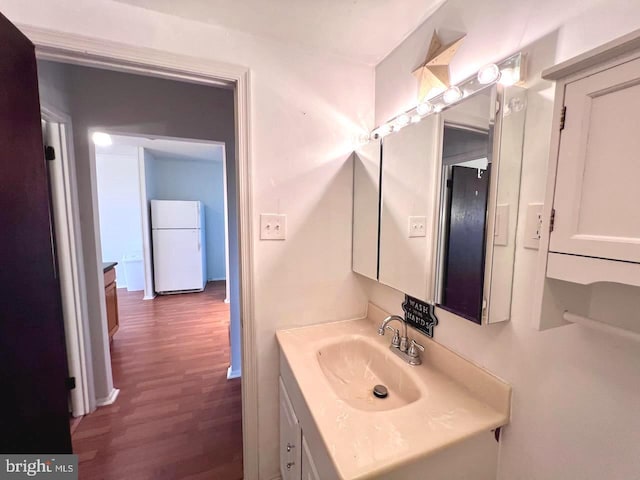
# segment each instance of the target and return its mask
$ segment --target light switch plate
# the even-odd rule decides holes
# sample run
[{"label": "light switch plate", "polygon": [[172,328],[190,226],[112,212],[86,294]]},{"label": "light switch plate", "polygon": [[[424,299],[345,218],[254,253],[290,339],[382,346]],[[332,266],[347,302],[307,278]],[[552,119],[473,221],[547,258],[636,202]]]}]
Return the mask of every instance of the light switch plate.
[{"label": "light switch plate", "polygon": [[260,240],[286,240],[286,215],[280,214],[260,214]]},{"label": "light switch plate", "polygon": [[409,216],[408,221],[408,237],[426,237],[426,216]]},{"label": "light switch plate", "polygon": [[509,214],[509,204],[501,204],[496,206],[496,217],[494,229],[494,246],[508,246]]},{"label": "light switch plate", "polygon": [[524,247],[530,249],[539,249],[539,245],[541,236],[542,223],[543,203],[532,203],[528,203],[524,236]]}]

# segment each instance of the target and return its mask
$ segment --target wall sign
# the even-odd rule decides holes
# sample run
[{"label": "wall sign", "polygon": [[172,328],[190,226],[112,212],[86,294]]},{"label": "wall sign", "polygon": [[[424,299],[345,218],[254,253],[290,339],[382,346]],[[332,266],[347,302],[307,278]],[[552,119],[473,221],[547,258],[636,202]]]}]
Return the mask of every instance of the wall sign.
[{"label": "wall sign", "polygon": [[434,327],[438,324],[438,320],[434,312],[434,306],[405,294],[405,300],[402,306],[405,316],[406,321],[412,326],[416,328],[432,339]]}]

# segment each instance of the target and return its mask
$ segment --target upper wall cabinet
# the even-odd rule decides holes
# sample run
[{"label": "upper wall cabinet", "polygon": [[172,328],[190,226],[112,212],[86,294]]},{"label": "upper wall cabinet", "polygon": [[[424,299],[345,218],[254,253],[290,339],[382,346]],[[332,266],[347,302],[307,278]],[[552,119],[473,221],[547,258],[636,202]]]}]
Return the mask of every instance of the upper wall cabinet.
[{"label": "upper wall cabinet", "polygon": [[[640,189],[637,184],[640,177],[640,135],[638,129],[640,118],[640,35],[636,32],[543,72],[543,77],[556,81],[554,120],[545,207],[545,231],[550,232],[541,239],[540,264],[538,292],[543,298],[543,310],[535,312],[543,329],[549,315],[544,312],[544,303],[556,305],[550,310],[556,309],[561,298],[560,310],[573,311],[590,302],[589,288],[578,289],[575,285],[589,285],[606,282],[640,286]],[[548,278],[563,281],[559,283],[549,283]],[[558,295],[561,289],[573,291]]]},{"label": "upper wall cabinet", "polygon": [[640,137],[638,129],[640,106],[640,59],[636,59],[568,82],[565,86],[563,110],[564,124],[560,134],[555,194],[553,202],[555,213],[549,248],[553,252],[640,263],[640,190],[637,183],[640,178]]}]

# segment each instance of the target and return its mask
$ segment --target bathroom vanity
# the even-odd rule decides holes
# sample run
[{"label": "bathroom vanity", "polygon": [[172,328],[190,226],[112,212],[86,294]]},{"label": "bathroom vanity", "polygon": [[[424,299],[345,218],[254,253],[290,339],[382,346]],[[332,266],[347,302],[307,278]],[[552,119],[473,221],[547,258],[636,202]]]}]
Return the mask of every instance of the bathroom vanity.
[{"label": "bathroom vanity", "polygon": [[[379,336],[377,330],[387,314],[371,303],[365,318],[278,331],[277,336],[280,347],[280,466],[283,480],[302,479],[405,479],[450,480],[470,478],[477,480],[496,478],[498,447],[496,430],[509,422],[511,386],[412,329],[410,335],[425,346],[421,365],[409,365],[391,351],[388,336]],[[373,393],[374,385],[384,385],[388,391],[387,398],[377,398]]]}]

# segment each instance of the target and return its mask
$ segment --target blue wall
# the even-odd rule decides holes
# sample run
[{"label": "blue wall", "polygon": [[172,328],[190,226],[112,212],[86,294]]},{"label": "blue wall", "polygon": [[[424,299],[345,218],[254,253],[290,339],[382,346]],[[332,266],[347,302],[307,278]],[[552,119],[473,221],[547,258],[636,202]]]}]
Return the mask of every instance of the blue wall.
[{"label": "blue wall", "polygon": [[222,148],[214,150],[216,158],[207,161],[183,157],[173,158],[161,156],[154,151],[152,162],[145,162],[147,186],[148,192],[153,192],[153,199],[164,200],[200,200],[205,208],[205,224],[207,267],[207,280],[225,280],[225,244],[223,163]]}]

